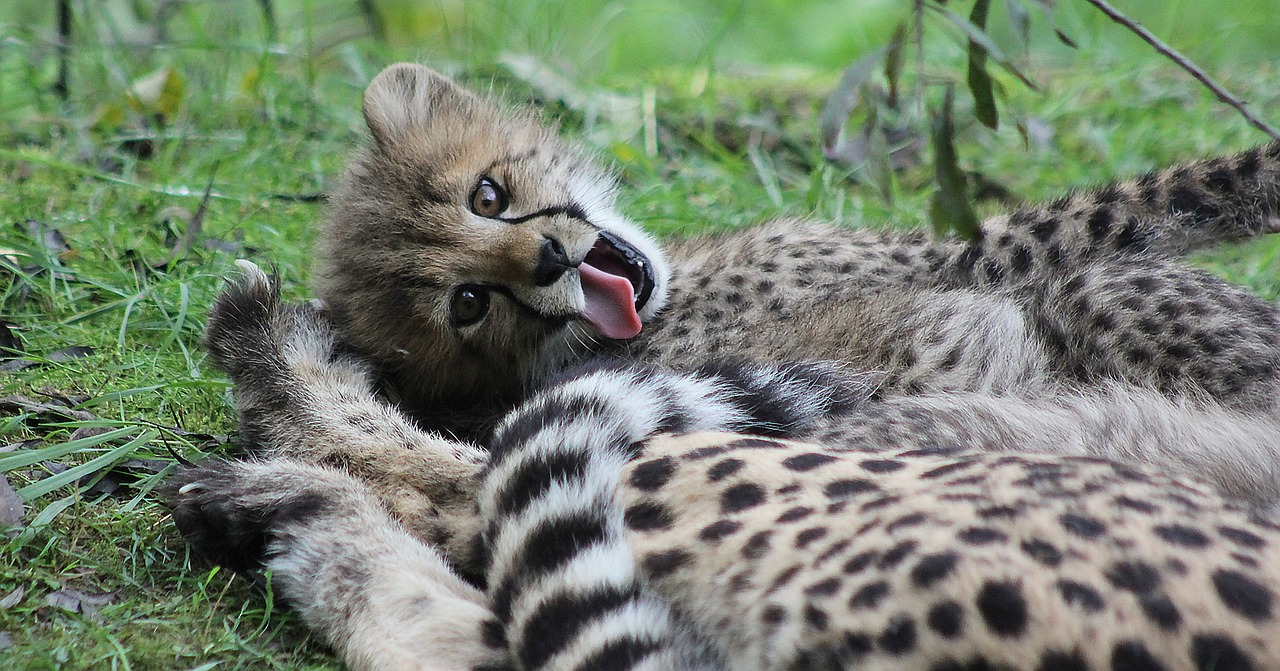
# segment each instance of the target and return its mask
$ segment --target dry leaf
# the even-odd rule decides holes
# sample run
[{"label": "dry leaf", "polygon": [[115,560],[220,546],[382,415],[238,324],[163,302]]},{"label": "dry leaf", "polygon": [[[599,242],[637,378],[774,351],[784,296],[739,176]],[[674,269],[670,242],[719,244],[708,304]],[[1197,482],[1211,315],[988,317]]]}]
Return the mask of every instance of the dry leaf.
[{"label": "dry leaf", "polygon": [[19,585],[15,590],[0,600],[0,610],[6,610],[11,608],[20,603],[25,595],[25,588]]},{"label": "dry leaf", "polygon": [[24,505],[21,498],[12,487],[6,477],[0,473],[0,529],[20,526],[24,511]]}]

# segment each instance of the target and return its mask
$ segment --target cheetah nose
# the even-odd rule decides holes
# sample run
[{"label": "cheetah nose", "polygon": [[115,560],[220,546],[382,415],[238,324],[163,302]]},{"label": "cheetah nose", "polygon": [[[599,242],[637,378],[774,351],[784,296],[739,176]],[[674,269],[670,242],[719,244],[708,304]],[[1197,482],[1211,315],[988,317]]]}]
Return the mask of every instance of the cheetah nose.
[{"label": "cheetah nose", "polygon": [[557,239],[546,237],[540,249],[539,260],[533,272],[533,280],[537,286],[547,286],[558,280],[572,265],[561,243]]}]

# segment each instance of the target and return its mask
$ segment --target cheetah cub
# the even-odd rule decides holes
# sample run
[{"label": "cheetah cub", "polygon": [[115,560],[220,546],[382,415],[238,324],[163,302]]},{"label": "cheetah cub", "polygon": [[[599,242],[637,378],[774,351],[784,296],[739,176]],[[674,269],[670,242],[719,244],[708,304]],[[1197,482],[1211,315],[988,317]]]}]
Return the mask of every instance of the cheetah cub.
[{"label": "cheetah cub", "polygon": [[933,241],[923,234],[857,230],[792,220],[660,246],[615,210],[613,181],[583,151],[561,140],[526,113],[511,112],[422,66],[399,63],[378,74],[365,92],[363,109],[372,140],[355,154],[335,191],[319,243],[315,291],[328,306],[344,340],[377,366],[405,408],[431,427],[474,439],[519,398],[573,363],[597,355],[678,367],[729,353],[759,362],[824,358],[887,372],[885,392],[967,391],[1026,394],[1123,380],[1174,397],[1209,397],[1229,408],[1280,417],[1280,319],[1274,306],[1176,260],[1187,250],[1276,231],[1280,188],[1280,144],[1184,165],[986,220],[983,242]]},{"label": "cheetah cub", "polygon": [[[415,532],[441,543],[440,507],[464,511],[474,484],[452,477],[484,456],[474,443],[527,393],[576,363],[596,357],[683,369],[728,353],[756,363],[823,359],[881,373],[880,394],[920,397],[938,440],[973,431],[992,450],[1017,449],[1024,431],[1043,427],[1054,451],[1155,463],[1206,476],[1234,497],[1267,506],[1280,497],[1280,316],[1274,306],[1177,260],[1187,250],[1276,231],[1280,184],[1280,144],[1180,166],[991,218],[983,224],[983,242],[932,241],[922,234],[851,230],[813,222],[787,221],[660,246],[615,211],[612,181],[583,154],[523,113],[507,111],[423,66],[400,64],[386,69],[367,87],[363,107],[371,139],[354,157],[334,194],[319,246],[316,285],[340,341],[376,373],[335,393],[333,380],[315,380],[312,360],[297,351],[283,360],[249,362],[230,311],[245,309],[233,300],[214,310],[206,340],[213,359],[236,382],[242,431],[260,452],[343,466],[365,478]],[[296,388],[259,385],[260,365],[287,370]],[[866,444],[894,444],[903,430],[886,421]],[[387,408],[373,392],[390,387],[397,404]]]},{"label": "cheetah cub", "polygon": [[[346,471],[289,459],[215,463],[183,472],[169,486],[177,524],[198,552],[240,570],[269,569],[276,592],[356,670],[461,669],[643,669],[647,670],[944,669],[1251,671],[1280,668],[1280,526],[1258,518],[1195,478],[1098,458],[990,451],[984,431],[963,431],[939,442],[926,397],[876,397],[873,379],[827,364],[725,364],[679,373],[612,362],[574,372],[520,404],[501,421],[473,470],[479,484],[477,524],[451,530],[454,536],[475,535],[487,585],[483,591],[455,575],[438,547],[423,542],[389,515],[381,495]],[[258,274],[225,298],[218,328],[234,329],[258,385],[329,402],[333,426],[363,415],[362,363],[334,347],[333,333],[320,314],[279,304]],[[1051,419],[1006,436],[1028,450],[1051,450],[1061,437]],[[1102,432],[1082,437],[1095,453],[1123,453],[1131,437]],[[901,440],[876,442],[860,431],[890,419],[903,430]],[[835,437],[796,443],[824,422]],[[288,357],[316,357],[290,374]]]}]

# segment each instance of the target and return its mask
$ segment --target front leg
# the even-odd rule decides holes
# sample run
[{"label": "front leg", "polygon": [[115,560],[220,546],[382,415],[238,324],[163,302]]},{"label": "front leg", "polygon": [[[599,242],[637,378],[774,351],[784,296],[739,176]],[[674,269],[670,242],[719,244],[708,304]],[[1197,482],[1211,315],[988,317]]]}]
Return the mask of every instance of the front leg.
[{"label": "front leg", "polygon": [[274,459],[260,462],[217,462],[180,473],[167,485],[175,522],[194,549],[214,562],[241,571],[267,570],[277,593],[356,670],[383,671],[489,669],[506,668],[506,649],[490,643],[496,624],[483,593],[456,575],[439,552],[415,539],[383,509],[374,493],[348,474],[287,459]]},{"label": "front leg", "polygon": [[476,530],[474,507],[477,475],[486,456],[479,447],[426,432],[403,414],[377,397],[367,365],[343,351],[326,317],[313,307],[281,304],[278,291],[266,274],[250,262],[240,261],[245,277],[218,297],[209,319],[204,341],[214,361],[233,380],[242,435],[252,451],[263,456],[284,456],[308,464],[338,467],[362,480],[415,536],[441,547],[450,560],[464,570],[475,568],[469,549]]}]

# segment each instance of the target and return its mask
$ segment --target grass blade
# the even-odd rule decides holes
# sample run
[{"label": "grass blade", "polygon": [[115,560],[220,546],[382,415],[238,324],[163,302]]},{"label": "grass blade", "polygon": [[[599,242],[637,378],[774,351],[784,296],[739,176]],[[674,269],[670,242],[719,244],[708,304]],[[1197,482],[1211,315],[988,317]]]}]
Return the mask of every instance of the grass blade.
[{"label": "grass blade", "polygon": [[159,434],[153,429],[147,429],[130,441],[100,456],[20,489],[16,492],[27,502],[67,485],[125,458],[134,452],[141,446],[156,438]]},{"label": "grass blade", "polygon": [[0,456],[0,472],[6,472],[43,461],[54,460],[75,452],[90,448],[115,439],[135,434],[140,428],[136,426],[128,426],[97,435],[73,440],[44,448],[33,450],[26,450]]}]

